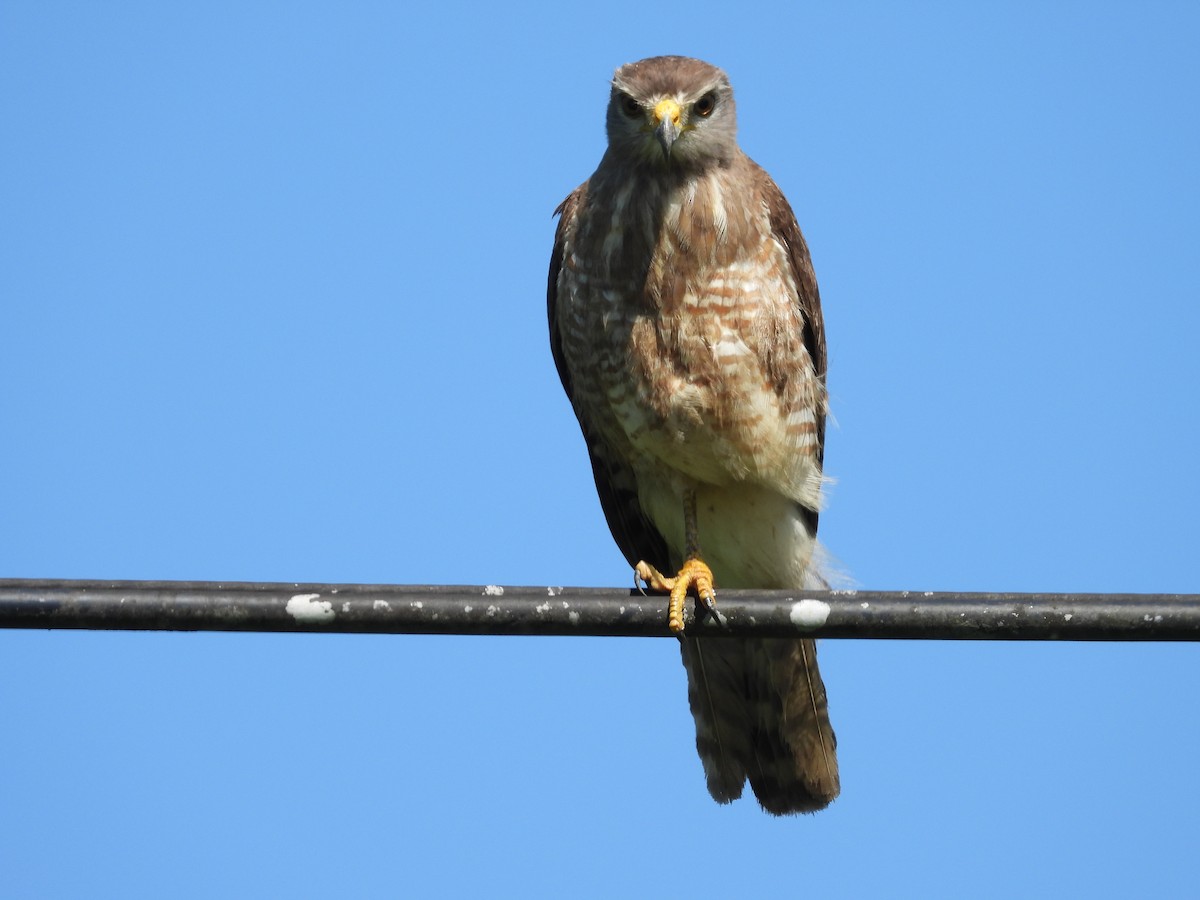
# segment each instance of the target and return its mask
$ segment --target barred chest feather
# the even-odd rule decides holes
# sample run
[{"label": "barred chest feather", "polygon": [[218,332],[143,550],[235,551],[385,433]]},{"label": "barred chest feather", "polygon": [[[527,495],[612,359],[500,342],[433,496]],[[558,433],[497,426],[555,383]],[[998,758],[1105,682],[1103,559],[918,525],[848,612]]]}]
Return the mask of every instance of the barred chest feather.
[{"label": "barred chest feather", "polygon": [[[744,482],[758,483],[815,509],[820,488],[816,424],[823,393],[802,338],[802,324],[786,248],[771,234],[766,206],[724,196],[720,169],[706,175],[608,184],[598,172],[567,236],[557,290],[564,358],[573,378],[575,405],[609,442],[624,447],[637,468],[673,471],[700,485],[723,486]],[[575,246],[604,249],[585,260],[575,253]]]}]

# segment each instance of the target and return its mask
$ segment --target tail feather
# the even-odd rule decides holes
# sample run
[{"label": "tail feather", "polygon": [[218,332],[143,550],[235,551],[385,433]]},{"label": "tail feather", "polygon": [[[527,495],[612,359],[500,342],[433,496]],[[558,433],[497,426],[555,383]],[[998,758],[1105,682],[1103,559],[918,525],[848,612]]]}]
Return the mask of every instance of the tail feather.
[{"label": "tail feather", "polygon": [[814,640],[776,639],[733,640],[684,639],[681,652],[688,675],[689,700],[697,730],[697,749],[704,765],[710,793],[718,802],[727,803],[741,796],[747,778],[759,802],[767,812],[780,815],[824,809],[840,791],[836,753],[836,739],[830,723],[824,686],[817,665]]},{"label": "tail feather", "polygon": [[741,797],[747,777],[746,761],[753,758],[752,727],[748,704],[732,702],[740,692],[746,666],[743,642],[683,638],[681,645],[684,664],[687,671],[689,704],[696,724],[696,747],[704,768],[709,792],[719,803],[728,803]]}]

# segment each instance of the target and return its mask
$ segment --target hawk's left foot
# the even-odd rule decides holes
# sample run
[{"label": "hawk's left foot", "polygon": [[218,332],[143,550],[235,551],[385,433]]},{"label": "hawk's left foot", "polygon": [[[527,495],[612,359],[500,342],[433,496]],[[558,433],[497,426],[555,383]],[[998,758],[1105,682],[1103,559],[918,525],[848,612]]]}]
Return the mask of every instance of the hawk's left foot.
[{"label": "hawk's left foot", "polygon": [[684,630],[683,609],[689,589],[694,588],[697,597],[707,608],[715,613],[715,595],[712,572],[708,565],[694,557],[686,560],[678,574],[673,578],[662,575],[657,569],[642,560],[635,567],[636,576],[653,590],[671,592],[668,607],[668,627],[677,634]]}]

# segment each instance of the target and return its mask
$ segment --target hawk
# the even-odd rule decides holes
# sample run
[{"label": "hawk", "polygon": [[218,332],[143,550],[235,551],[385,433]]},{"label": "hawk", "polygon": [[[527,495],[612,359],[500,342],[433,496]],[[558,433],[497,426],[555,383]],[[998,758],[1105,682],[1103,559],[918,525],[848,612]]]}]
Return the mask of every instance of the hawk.
[{"label": "hawk", "polygon": [[680,637],[699,754],[712,797],[723,804],[741,797],[747,778],[763,809],[778,815],[821,810],[840,792],[834,740],[813,640],[701,638],[684,635],[683,605],[689,589],[711,607],[715,588],[802,588],[817,583],[811,571],[821,494],[826,392],[826,347],[817,286],[806,244],[787,200],[769,176],[738,147],[733,92],[725,72],[697,59],[665,55],[625,65],[615,71],[606,116],[608,146],[594,174],[558,206],[559,219],[548,279],[548,315],[552,356],[585,438],[602,507],[615,540],[640,579],[653,589],[671,591],[669,625]]}]

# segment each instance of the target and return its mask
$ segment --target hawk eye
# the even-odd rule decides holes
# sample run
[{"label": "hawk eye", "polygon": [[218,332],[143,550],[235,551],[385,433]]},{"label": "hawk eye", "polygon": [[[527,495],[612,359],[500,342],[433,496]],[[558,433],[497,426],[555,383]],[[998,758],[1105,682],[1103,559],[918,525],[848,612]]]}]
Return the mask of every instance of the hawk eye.
[{"label": "hawk eye", "polygon": [[711,92],[704,95],[696,101],[693,107],[693,111],[701,117],[706,118],[712,113],[716,105],[716,95]]},{"label": "hawk eye", "polygon": [[622,110],[627,117],[632,118],[639,118],[642,114],[642,108],[639,102],[629,95],[623,95],[620,102]]}]

